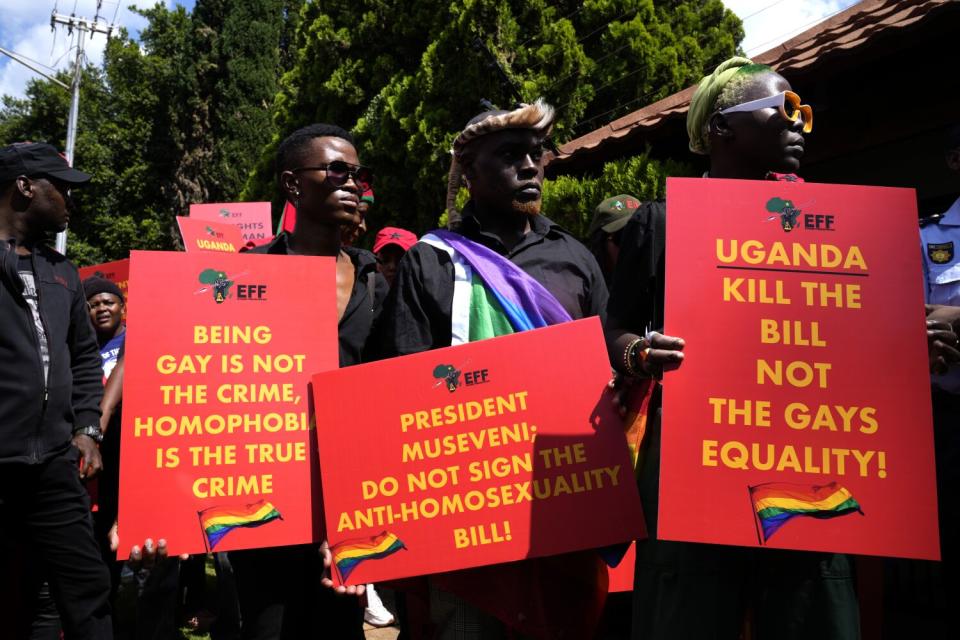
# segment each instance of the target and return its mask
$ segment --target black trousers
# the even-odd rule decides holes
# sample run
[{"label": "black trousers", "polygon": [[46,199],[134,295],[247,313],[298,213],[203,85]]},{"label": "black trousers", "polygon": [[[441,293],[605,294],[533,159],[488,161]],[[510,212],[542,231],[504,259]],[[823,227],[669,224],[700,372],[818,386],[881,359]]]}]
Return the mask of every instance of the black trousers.
[{"label": "black trousers", "polygon": [[315,544],[229,552],[229,557],[235,576],[240,606],[241,640],[323,640],[363,640],[363,608],[358,597],[337,594],[320,584],[323,570],[322,560]]},{"label": "black trousers", "polygon": [[14,592],[13,599],[0,601],[0,620],[13,621],[13,638],[25,636],[37,604],[39,581],[46,577],[60,616],[66,640],[112,639],[111,613],[109,604],[110,578],[94,537],[89,499],[78,477],[78,450],[71,448],[39,465],[0,464],[0,568],[0,593]]}]

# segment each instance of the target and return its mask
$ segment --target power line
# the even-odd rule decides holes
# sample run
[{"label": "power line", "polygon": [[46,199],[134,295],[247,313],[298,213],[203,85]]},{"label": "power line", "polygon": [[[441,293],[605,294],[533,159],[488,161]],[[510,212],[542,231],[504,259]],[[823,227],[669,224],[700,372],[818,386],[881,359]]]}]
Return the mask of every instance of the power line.
[{"label": "power line", "polygon": [[[64,88],[70,87],[52,75],[37,67],[33,66],[32,62],[45,68],[46,66],[22,55],[7,49],[0,47],[0,53],[7,56],[46,78]],[[56,72],[52,68],[51,72]]]},{"label": "power line", "polygon": [[749,19],[764,12],[773,7],[780,4],[787,0],[776,0],[776,1],[748,15],[741,18],[741,21],[744,22]]},{"label": "power line", "polygon": [[791,31],[784,32],[783,34],[751,48],[747,55],[752,55],[752,52],[761,52],[766,51],[765,46],[781,42],[801,33],[812,26],[828,20],[858,3],[854,3],[846,7],[837,10],[825,16],[816,19]]},{"label": "power line", "polygon": [[[555,82],[545,90],[548,91],[561,85],[565,81],[580,72],[584,70],[582,66],[579,66],[576,71],[572,72]],[[598,64],[604,60],[630,46],[631,42],[628,42],[617,49],[609,53],[608,53],[594,61],[594,64]]]},{"label": "power line", "polygon": [[[544,28],[539,31],[535,34],[517,46],[519,48],[524,46],[538,37],[543,34],[547,30]],[[582,3],[581,6],[577,9],[568,15],[555,22],[559,22],[563,20],[567,20],[582,11],[585,7]]]},{"label": "power line", "polygon": [[[603,24],[599,27],[576,41],[577,44],[581,43],[592,36],[601,31],[614,22],[622,19],[632,13],[634,14],[638,11],[639,7],[625,12],[619,16],[612,19]],[[531,71],[536,70],[555,59],[563,52],[561,50],[540,63],[535,65],[530,69]]]}]

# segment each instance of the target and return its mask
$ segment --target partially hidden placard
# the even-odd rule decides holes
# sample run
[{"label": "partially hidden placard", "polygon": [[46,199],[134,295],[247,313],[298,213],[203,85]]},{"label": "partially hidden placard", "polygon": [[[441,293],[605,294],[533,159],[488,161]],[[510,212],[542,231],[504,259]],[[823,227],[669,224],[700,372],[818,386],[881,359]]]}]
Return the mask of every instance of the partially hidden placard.
[{"label": "partially hidden placard", "polygon": [[83,280],[92,276],[97,276],[108,280],[116,284],[123,294],[126,302],[129,302],[129,258],[115,261],[89,266],[79,268],[79,277]]},{"label": "partially hidden placard", "polygon": [[178,216],[176,218],[186,252],[196,252],[200,251],[228,253],[237,253],[245,244],[240,229],[231,223]]},{"label": "partially hidden placard", "polygon": [[319,374],[313,378],[328,538],[334,554],[334,581],[353,584],[448,571],[621,543],[644,535],[641,508],[621,422],[606,388],[611,374],[598,318],[590,319]]},{"label": "partially hidden placard", "polygon": [[666,312],[664,333],[686,339],[684,364],[664,377],[660,498],[658,533],[664,539],[929,559],[939,558],[930,391],[915,194],[905,189],[763,181],[670,179],[667,186]]},{"label": "partially hidden placard", "polygon": [[338,366],[338,353],[334,259],[317,257],[165,252],[132,252],[129,280],[144,292],[129,305],[123,396],[119,530],[123,549],[149,538],[166,538],[171,555],[318,542],[323,532],[312,418],[309,414],[309,375]]},{"label": "partially hidden placard", "polygon": [[241,232],[244,243],[251,242],[255,245],[261,245],[270,242],[274,236],[271,225],[271,204],[267,202],[236,202],[232,203],[210,203],[190,205],[190,218],[228,223],[237,227]]}]

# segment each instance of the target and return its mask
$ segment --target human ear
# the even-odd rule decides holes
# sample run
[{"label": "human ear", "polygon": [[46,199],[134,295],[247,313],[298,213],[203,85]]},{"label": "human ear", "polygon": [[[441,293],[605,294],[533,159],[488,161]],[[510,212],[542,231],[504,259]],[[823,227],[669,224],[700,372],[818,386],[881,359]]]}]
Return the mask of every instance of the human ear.
[{"label": "human ear", "polygon": [[15,186],[18,193],[25,198],[32,198],[34,190],[31,180],[24,176],[20,176],[15,179]]},{"label": "human ear", "polygon": [[291,171],[285,171],[281,173],[280,180],[281,187],[288,200],[296,200],[300,195],[300,179]]}]

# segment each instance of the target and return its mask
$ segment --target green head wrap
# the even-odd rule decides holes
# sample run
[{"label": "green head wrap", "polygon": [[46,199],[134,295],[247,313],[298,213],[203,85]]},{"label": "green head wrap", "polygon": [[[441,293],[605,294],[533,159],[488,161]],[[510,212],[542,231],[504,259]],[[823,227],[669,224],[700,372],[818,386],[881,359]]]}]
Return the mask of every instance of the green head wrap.
[{"label": "green head wrap", "polygon": [[748,58],[735,56],[719,64],[712,74],[704,77],[699,84],[691,102],[687,117],[687,132],[690,140],[689,145],[690,150],[697,154],[709,154],[709,141],[706,134],[705,125],[715,109],[718,100],[726,87],[738,74],[751,75],[760,72],[772,71],[768,66],[755,64]]}]

